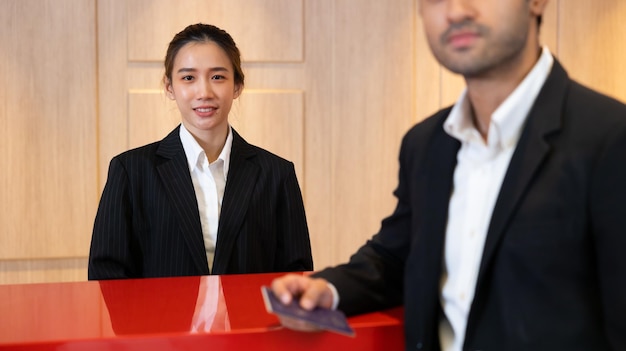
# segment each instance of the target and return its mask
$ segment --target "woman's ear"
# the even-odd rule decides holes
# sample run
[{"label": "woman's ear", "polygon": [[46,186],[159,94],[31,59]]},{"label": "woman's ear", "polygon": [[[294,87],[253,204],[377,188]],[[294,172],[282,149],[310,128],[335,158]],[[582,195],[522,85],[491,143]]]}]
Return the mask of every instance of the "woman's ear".
[{"label": "woman's ear", "polygon": [[237,99],[240,95],[243,89],[243,85],[241,84],[236,84],[235,87],[234,95],[233,99]]},{"label": "woman's ear", "polygon": [[172,85],[169,79],[165,78],[164,80],[165,92],[166,96],[172,100],[175,100],[175,96]]}]

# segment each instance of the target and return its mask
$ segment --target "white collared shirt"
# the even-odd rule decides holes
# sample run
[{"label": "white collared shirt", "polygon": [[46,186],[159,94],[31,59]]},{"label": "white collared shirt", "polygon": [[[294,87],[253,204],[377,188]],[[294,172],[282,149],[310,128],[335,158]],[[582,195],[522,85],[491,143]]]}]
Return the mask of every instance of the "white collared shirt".
[{"label": "white collared shirt", "polygon": [[468,315],[474,296],[484,246],[494,206],[508,166],[519,139],[528,114],[552,67],[554,60],[547,46],[537,63],[520,84],[492,114],[488,132],[488,141],[484,141],[472,121],[470,103],[467,98],[467,90],[463,91],[444,123],[444,130],[451,136],[459,140],[462,144],[457,156],[457,165],[454,172],[453,189],[449,204],[445,246],[444,269],[441,279],[441,292],[440,299],[445,316],[440,323],[439,329],[442,351],[461,351],[464,343]]},{"label": "white collared shirt", "polygon": [[228,135],[222,151],[216,160],[210,164],[204,151],[189,131],[181,124],[179,133],[186,156],[194,188],[198,206],[205,249],[210,270],[212,270],[213,261],[217,239],[218,227],[225,185],[228,173],[233,136],[230,126]]}]

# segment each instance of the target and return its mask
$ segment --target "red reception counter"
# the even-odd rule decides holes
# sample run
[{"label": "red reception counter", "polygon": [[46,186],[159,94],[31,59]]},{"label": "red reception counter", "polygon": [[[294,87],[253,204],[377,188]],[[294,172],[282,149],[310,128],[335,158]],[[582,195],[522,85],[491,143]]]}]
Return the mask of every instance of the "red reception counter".
[{"label": "red reception counter", "polygon": [[403,310],[399,308],[351,317],[347,319],[357,335],[351,337],[329,332],[298,332],[283,328],[275,316],[266,312],[260,289],[261,285],[267,285],[280,274],[238,275],[166,278],[37,284],[0,285],[0,350],[239,350],[404,350],[403,323]]}]

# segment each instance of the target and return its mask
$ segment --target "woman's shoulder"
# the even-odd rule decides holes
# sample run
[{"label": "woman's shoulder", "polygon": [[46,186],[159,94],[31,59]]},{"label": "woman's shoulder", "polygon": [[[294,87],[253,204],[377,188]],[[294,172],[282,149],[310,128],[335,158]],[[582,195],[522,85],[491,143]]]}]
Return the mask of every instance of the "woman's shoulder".
[{"label": "woman's shoulder", "polygon": [[293,168],[293,162],[265,148],[249,143],[235,131],[233,129],[234,135],[233,145],[231,153],[232,152],[249,159],[254,158],[258,160],[258,163],[274,167],[282,167]]},{"label": "woman's shoulder", "polygon": [[293,162],[270,151],[259,146],[248,144],[250,148],[250,152],[253,153],[260,164],[264,164],[271,167],[283,168],[287,168],[289,169],[293,168]]},{"label": "woman's shoulder", "polygon": [[152,143],[130,149],[122,152],[114,157],[117,159],[126,161],[129,160],[140,159],[148,157],[155,155],[159,145],[161,141],[157,141]]},{"label": "woman's shoulder", "polygon": [[168,158],[170,158],[182,151],[182,144],[178,135],[178,127],[177,127],[161,140],[140,146],[132,148],[115,156],[116,159],[127,161],[132,161],[145,159],[148,160],[154,160],[159,155]]}]

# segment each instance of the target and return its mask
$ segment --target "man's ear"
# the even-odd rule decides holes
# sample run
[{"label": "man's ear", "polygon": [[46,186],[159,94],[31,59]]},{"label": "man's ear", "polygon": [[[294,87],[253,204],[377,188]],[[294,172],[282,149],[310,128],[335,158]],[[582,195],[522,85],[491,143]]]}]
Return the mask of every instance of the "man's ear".
[{"label": "man's ear", "polygon": [[529,3],[531,13],[536,16],[538,17],[543,15],[548,2],[548,0],[529,0],[530,4]]}]

